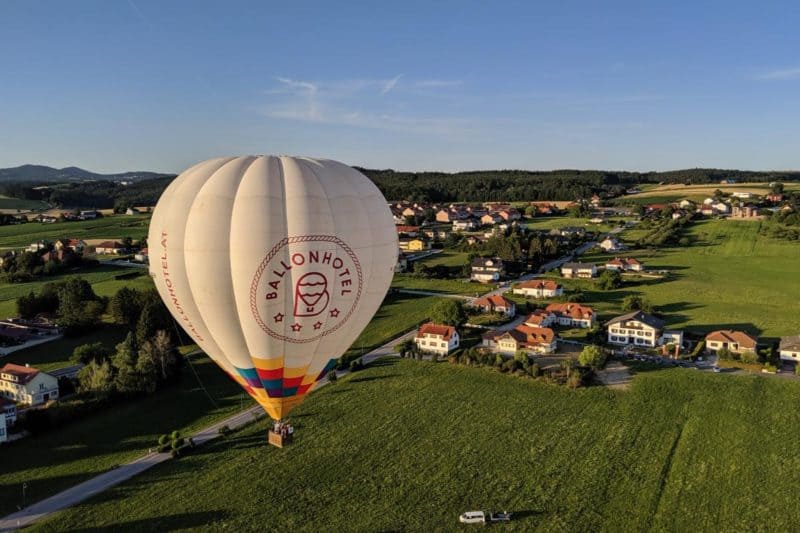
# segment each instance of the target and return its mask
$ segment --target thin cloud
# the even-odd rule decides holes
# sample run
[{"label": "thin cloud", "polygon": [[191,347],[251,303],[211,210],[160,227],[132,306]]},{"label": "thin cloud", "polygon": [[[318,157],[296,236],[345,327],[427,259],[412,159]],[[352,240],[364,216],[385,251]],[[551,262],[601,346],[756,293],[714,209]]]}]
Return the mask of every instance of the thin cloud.
[{"label": "thin cloud", "polygon": [[430,79],[428,80],[420,80],[415,82],[414,86],[418,88],[440,88],[453,87],[461,85],[463,81],[457,80],[448,80]]},{"label": "thin cloud", "polygon": [[387,81],[384,85],[381,91],[381,95],[385,95],[394,89],[400,79],[404,75],[400,74],[395,77]]},{"label": "thin cloud", "polygon": [[783,80],[796,79],[800,78],[800,67],[794,67],[792,68],[780,69],[764,72],[755,76],[756,79],[761,80]]}]

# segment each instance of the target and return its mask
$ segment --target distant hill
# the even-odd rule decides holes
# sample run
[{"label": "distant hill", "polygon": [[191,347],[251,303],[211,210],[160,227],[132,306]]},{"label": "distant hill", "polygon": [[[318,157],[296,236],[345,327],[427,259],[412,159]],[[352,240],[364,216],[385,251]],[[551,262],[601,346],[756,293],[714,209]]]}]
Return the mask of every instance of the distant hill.
[{"label": "distant hill", "polygon": [[27,164],[17,167],[0,169],[0,182],[55,182],[59,183],[103,180],[114,181],[138,181],[171,176],[169,174],[145,171],[133,171],[111,174],[102,174],[93,172],[77,167],[67,167],[59,169],[47,166]]}]

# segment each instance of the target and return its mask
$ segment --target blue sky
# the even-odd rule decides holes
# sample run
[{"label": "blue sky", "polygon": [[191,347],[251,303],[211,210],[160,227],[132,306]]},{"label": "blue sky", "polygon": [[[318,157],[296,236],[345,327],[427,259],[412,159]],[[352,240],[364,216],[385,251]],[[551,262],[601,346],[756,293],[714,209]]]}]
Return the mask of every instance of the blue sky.
[{"label": "blue sky", "polygon": [[589,168],[651,170],[701,167],[800,169],[800,2],[607,1],[513,2],[422,1],[384,2],[225,2],[125,0],[71,1],[3,0],[0,4],[0,168],[29,162],[59,166],[76,165],[98,171],[145,169],[177,172],[198,161],[226,154],[273,153],[321,156],[370,167],[421,170]]}]

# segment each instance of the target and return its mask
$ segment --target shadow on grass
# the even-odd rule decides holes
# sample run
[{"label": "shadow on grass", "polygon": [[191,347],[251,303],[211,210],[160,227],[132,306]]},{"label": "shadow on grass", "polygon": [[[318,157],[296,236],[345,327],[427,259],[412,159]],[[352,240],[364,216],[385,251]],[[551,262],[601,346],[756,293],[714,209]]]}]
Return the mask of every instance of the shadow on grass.
[{"label": "shadow on grass", "polygon": [[116,532],[141,531],[165,531],[180,530],[190,528],[201,528],[210,524],[228,519],[230,515],[229,511],[221,510],[186,513],[182,513],[111,524],[107,526],[75,529],[71,531],[82,533],[98,533],[112,530]]},{"label": "shadow on grass", "polygon": [[379,376],[372,376],[353,378],[348,381],[351,383],[377,381],[381,380],[394,378],[399,376],[399,374],[387,374]]},{"label": "shadow on grass", "polygon": [[390,357],[382,357],[371,362],[363,368],[367,369],[375,367],[382,367],[393,366],[397,364],[397,357]]}]

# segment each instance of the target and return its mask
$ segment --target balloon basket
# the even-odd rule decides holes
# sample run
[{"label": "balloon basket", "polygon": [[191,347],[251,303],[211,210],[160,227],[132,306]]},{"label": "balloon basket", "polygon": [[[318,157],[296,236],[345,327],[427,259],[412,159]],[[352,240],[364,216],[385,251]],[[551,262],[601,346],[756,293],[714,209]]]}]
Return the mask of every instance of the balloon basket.
[{"label": "balloon basket", "polygon": [[292,443],[293,439],[293,435],[282,435],[269,429],[268,434],[267,442],[271,445],[276,447],[281,448]]}]

